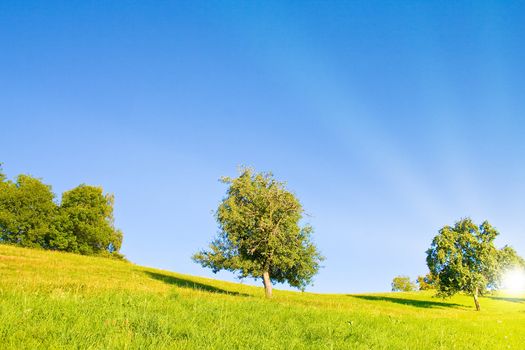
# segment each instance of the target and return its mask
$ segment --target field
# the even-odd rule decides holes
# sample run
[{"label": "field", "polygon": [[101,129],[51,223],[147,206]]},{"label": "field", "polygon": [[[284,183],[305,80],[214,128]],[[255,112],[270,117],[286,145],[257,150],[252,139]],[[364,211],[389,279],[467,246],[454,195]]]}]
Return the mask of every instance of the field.
[{"label": "field", "polygon": [[195,277],[138,266],[127,262],[62,253],[26,249],[0,245],[0,348],[5,349],[257,349],[525,349],[525,296],[494,296],[481,298],[482,312],[475,312],[470,296],[458,296],[448,300],[435,299],[427,292],[350,295],[340,294],[315,294],[275,290],[273,300],[265,300],[262,288]]}]

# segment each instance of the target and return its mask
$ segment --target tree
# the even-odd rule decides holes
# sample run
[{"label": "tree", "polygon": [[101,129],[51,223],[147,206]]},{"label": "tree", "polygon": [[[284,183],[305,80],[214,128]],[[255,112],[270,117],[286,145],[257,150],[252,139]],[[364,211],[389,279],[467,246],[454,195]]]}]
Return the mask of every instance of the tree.
[{"label": "tree", "polygon": [[424,276],[418,276],[417,279],[417,283],[419,286],[419,290],[428,290],[433,289],[435,288],[434,283],[434,278],[431,273],[428,273]]},{"label": "tree", "polygon": [[517,254],[517,252],[511,247],[506,245],[499,251],[498,260],[499,272],[498,277],[501,277],[502,273],[510,269],[517,267],[525,268],[525,260]]},{"label": "tree", "polygon": [[488,289],[497,287],[502,273],[517,256],[512,248],[506,247],[499,251],[494,245],[494,240],[500,233],[486,221],[477,227],[469,217],[458,221],[453,227],[449,226],[444,226],[434,238],[430,247],[427,251],[427,264],[431,273],[435,278],[435,285],[439,296],[448,297],[460,292],[473,296],[476,310],[480,310],[478,297],[486,293]]},{"label": "tree", "polygon": [[3,168],[2,170],[3,165],[4,164],[0,162],[0,184],[4,182],[6,178],[5,174],[3,172]]},{"label": "tree", "polygon": [[121,247],[122,237],[122,232],[114,228],[113,211],[114,196],[108,194],[104,194],[102,188],[93,186],[81,185],[73,189],[64,193],[62,197],[62,202],[59,209],[59,215],[55,223],[57,232],[62,234],[55,237],[55,243],[66,247],[65,250],[79,253],[87,255],[102,254],[116,254]]},{"label": "tree", "polygon": [[29,247],[35,247],[54,250],[60,250],[84,254],[108,255],[112,257],[123,258],[118,252],[122,241],[122,232],[114,228],[113,219],[113,196],[104,194],[102,188],[83,185],[64,193],[60,206],[55,201],[55,196],[50,186],[45,184],[39,179],[26,175],[19,175],[15,182],[7,180],[0,162],[0,242]]},{"label": "tree", "polygon": [[310,225],[299,225],[305,211],[296,196],[285,189],[285,184],[274,179],[272,173],[254,173],[253,169],[243,168],[237,178],[222,177],[221,181],[229,186],[225,197],[217,209],[216,217],[220,230],[219,234],[212,242],[208,251],[203,250],[193,256],[194,261],[217,272],[222,269],[238,273],[241,278],[247,277],[262,278],[266,296],[272,297],[272,282],[287,283],[302,290],[312,282],[312,278],[319,270],[320,262],[324,259],[310,239],[313,230]]},{"label": "tree", "polygon": [[397,276],[392,280],[391,287],[392,285],[392,290],[393,292],[400,291],[408,292],[416,290],[416,286],[415,285],[410,279],[408,276]]},{"label": "tree", "polygon": [[1,173],[0,178],[0,242],[16,244],[21,246],[30,247],[45,247],[47,243],[52,221],[57,209],[57,205],[54,201],[54,196],[50,186],[45,184],[40,180],[28,175],[19,175],[15,182],[9,181],[5,181],[5,176]]}]

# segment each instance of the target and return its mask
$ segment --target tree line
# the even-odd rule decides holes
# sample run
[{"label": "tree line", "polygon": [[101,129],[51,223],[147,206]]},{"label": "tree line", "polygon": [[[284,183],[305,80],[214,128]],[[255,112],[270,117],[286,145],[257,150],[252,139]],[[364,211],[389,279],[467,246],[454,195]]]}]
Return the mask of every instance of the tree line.
[{"label": "tree line", "polygon": [[27,175],[18,175],[15,180],[8,180],[3,172],[0,163],[0,242],[20,246],[70,252],[86,255],[97,255],[124,258],[119,252],[123,236],[122,232],[114,227],[113,212],[114,196],[110,194],[105,194],[102,188],[83,184],[63,193],[59,203],[50,185],[44,184],[40,179]]}]

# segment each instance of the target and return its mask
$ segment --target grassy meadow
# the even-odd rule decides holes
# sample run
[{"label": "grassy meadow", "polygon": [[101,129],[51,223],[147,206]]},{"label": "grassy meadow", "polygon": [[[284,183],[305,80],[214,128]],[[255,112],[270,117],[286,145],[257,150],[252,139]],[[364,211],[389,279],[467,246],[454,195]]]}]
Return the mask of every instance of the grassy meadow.
[{"label": "grassy meadow", "polygon": [[365,294],[316,294],[275,290],[273,300],[266,300],[262,288],[190,276],[138,266],[127,262],[64,253],[35,250],[0,245],[0,349],[279,349],[525,349],[525,296],[494,296],[481,298],[482,312],[475,312],[471,297],[459,296],[446,300],[433,298],[431,292]]}]

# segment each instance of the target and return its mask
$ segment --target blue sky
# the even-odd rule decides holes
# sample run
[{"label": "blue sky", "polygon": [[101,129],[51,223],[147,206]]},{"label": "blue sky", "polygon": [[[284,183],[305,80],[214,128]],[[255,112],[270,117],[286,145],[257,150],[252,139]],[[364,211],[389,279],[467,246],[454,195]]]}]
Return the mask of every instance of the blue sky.
[{"label": "blue sky", "polygon": [[233,280],[231,273],[214,274],[191,262],[191,254],[207,245],[218,229],[212,214],[226,191],[217,180],[222,175],[235,175],[238,164],[273,173],[299,196],[315,229],[314,239],[327,260],[310,290],[321,292],[388,291],[392,277],[403,273],[415,277],[426,272],[425,251],[440,227],[467,215],[478,221],[487,219],[502,232],[497,244],[510,244],[525,256],[525,115],[525,20],[525,3],[507,1],[410,2],[206,1],[88,1],[7,1],[0,2],[0,159],[9,178],[25,172],[44,179],[58,194],[81,183],[100,185],[116,195],[115,224],[125,232],[122,251],[133,262],[180,272]]}]

